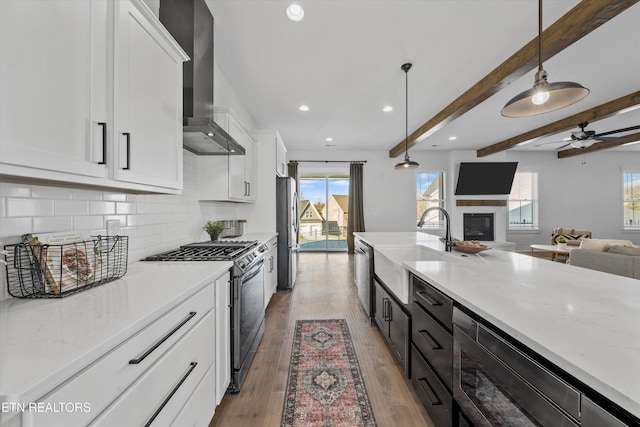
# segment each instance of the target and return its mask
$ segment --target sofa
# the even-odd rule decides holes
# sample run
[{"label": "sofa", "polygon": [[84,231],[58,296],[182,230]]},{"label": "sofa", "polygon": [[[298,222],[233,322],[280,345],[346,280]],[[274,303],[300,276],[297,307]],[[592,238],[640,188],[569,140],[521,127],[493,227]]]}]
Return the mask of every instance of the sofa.
[{"label": "sofa", "polygon": [[634,246],[631,241],[623,240],[593,239],[584,239],[579,248],[572,249],[570,253],[569,264],[576,266],[632,278],[640,279],[640,247]]},{"label": "sofa", "polygon": [[583,238],[591,238],[592,234],[590,230],[586,230],[576,229],[570,228],[560,227],[552,230],[551,239],[551,244],[556,246],[558,237],[564,237],[567,242],[567,245],[574,246],[579,246]]}]

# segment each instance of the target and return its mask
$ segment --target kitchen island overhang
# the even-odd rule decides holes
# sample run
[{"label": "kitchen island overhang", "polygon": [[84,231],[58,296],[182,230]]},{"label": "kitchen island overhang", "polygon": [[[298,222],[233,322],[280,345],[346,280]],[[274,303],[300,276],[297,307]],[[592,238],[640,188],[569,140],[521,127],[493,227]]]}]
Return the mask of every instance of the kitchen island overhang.
[{"label": "kitchen island overhang", "polygon": [[357,236],[374,247],[400,247],[421,246],[442,253],[444,261],[417,261],[401,262],[407,271],[426,281],[451,298],[459,305],[475,313],[570,376],[637,418],[640,418],[640,329],[640,283],[636,280],[540,259],[517,253],[491,250],[478,255],[464,257],[456,253],[446,256],[443,245],[436,236],[411,232],[390,233],[378,232],[358,232]]}]

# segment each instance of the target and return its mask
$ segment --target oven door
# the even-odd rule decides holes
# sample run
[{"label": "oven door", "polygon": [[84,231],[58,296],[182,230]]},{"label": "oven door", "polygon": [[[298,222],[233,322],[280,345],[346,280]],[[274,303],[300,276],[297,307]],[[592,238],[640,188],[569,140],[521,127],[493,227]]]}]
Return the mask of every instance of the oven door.
[{"label": "oven door", "polygon": [[253,344],[257,334],[264,320],[264,259],[262,259],[237,279],[236,305],[234,308],[234,327],[237,332],[234,337],[234,368],[237,370],[241,368]]},{"label": "oven door", "polygon": [[576,427],[577,423],[551,403],[517,373],[492,354],[476,340],[478,331],[485,329],[467,316],[456,310],[454,317],[454,374],[453,393],[462,413],[473,422],[473,426],[517,426],[522,427],[533,426]]}]

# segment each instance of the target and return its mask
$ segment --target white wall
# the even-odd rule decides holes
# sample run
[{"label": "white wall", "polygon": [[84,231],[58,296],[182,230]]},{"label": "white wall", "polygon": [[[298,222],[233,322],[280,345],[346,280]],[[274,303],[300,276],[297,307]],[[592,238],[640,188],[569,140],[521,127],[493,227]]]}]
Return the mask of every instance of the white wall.
[{"label": "white wall", "polygon": [[[446,207],[449,212],[456,211],[454,195],[458,166],[461,161],[519,161],[518,171],[534,171],[539,173],[540,231],[506,232],[506,240],[516,242],[519,250],[528,250],[529,244],[550,242],[551,230],[556,227],[566,227],[592,230],[594,238],[609,238],[628,239],[640,244],[640,232],[622,231],[622,170],[640,170],[640,153],[608,151],[565,159],[558,159],[555,152],[537,153],[508,151],[484,158],[476,158],[475,151],[433,151],[410,151],[411,159],[421,164],[420,171],[445,171]],[[288,151],[288,159],[311,160],[367,160],[364,170],[364,192],[365,224],[368,231],[415,231],[415,173],[410,171],[397,171],[392,168],[401,158],[390,159],[387,151],[339,151],[322,150],[318,151]],[[461,216],[452,215],[454,236],[459,238]]]},{"label": "white wall", "polygon": [[[17,242],[22,234],[75,230],[85,232],[89,235],[105,234],[105,220],[117,219],[121,221],[121,234],[129,237],[129,262],[133,262],[155,253],[171,249],[189,242],[207,240],[208,236],[201,228],[208,219],[235,219],[236,203],[199,202],[196,197],[197,164],[195,155],[185,150],[184,155],[184,190],[182,195],[128,194],[123,192],[92,190],[54,186],[31,185],[0,182],[0,240],[3,244]],[[0,300],[6,298],[6,288],[4,270],[0,276]]]},{"label": "white wall", "polygon": [[508,240],[517,242],[519,247],[527,247],[532,243],[549,243],[552,229],[558,227],[565,227],[591,230],[594,238],[628,239],[640,245],[640,231],[623,231],[622,186],[622,174],[624,170],[640,170],[640,152],[604,151],[565,159],[558,159],[555,152],[541,153],[522,152],[508,152],[506,159],[512,161],[519,161],[518,170],[538,172],[540,205],[540,232],[536,234],[508,232]]}]

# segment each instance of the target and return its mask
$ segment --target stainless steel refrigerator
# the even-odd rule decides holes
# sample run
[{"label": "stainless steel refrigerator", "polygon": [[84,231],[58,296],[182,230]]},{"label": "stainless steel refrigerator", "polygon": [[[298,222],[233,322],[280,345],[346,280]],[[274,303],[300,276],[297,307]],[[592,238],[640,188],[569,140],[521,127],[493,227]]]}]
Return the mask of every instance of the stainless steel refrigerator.
[{"label": "stainless steel refrigerator", "polygon": [[297,265],[297,254],[298,248],[297,237],[299,226],[299,201],[296,189],[296,182],[293,178],[287,177],[276,177],[276,230],[278,233],[278,290],[291,290],[295,286]]}]

